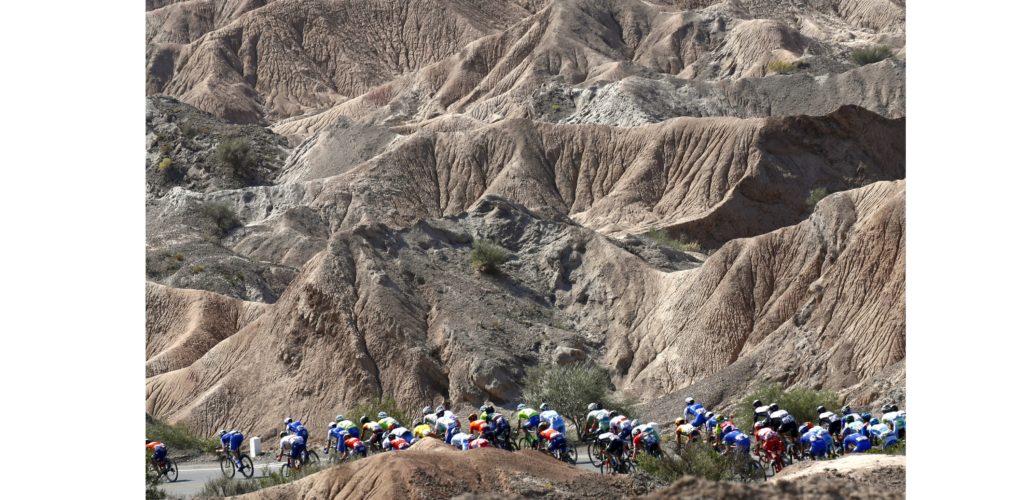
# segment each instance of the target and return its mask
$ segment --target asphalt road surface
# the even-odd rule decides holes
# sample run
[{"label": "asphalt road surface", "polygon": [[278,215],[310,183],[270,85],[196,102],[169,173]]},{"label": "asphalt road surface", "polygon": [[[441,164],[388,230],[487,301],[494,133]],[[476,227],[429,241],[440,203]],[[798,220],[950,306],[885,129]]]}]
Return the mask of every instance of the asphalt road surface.
[{"label": "asphalt road surface", "polygon": [[[178,463],[179,473],[177,481],[169,483],[164,480],[158,485],[160,489],[172,496],[188,498],[200,494],[208,481],[222,477],[218,462],[195,462],[193,463]],[[280,467],[285,462],[268,461],[264,459],[256,459],[254,463],[255,473],[253,478],[247,479],[237,472],[233,481],[253,481],[257,478],[265,476],[267,471],[274,472],[279,471]],[[577,448],[577,462],[576,466],[587,471],[596,473],[600,470],[588,460],[586,445],[580,444]]]}]

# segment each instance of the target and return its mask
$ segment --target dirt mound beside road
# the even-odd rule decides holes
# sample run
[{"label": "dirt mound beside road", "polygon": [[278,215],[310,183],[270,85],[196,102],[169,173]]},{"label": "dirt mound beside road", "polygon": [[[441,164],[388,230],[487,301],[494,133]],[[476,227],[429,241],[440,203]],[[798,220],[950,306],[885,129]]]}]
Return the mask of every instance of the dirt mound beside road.
[{"label": "dirt mound beside road", "polygon": [[599,498],[626,497],[645,492],[631,478],[594,475],[534,451],[523,451],[512,453],[497,449],[457,450],[437,440],[431,439],[417,444],[404,452],[381,454],[329,469],[293,483],[262,490],[239,498],[255,500],[318,499],[444,499],[466,494],[499,494],[504,498],[517,496],[555,498]]}]

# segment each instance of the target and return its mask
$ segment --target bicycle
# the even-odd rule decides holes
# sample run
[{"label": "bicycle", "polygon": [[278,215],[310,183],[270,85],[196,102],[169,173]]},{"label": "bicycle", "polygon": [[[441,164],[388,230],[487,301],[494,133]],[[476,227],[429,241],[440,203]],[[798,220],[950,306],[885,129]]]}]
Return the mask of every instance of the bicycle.
[{"label": "bicycle", "polygon": [[587,450],[588,458],[591,464],[597,463],[595,460],[601,447],[597,442],[598,432],[584,432],[580,437],[580,441],[587,444]]},{"label": "bicycle", "polygon": [[290,477],[298,474],[302,467],[303,463],[301,458],[295,461],[289,456],[287,459],[286,463],[282,464],[280,469],[280,473],[282,477]]},{"label": "bicycle", "polygon": [[742,482],[767,481],[768,476],[766,470],[757,459],[754,458],[749,452],[743,453],[738,452],[735,448],[730,446],[723,451],[722,455],[732,462],[732,472],[737,479]]},{"label": "bicycle", "polygon": [[766,474],[768,470],[771,470],[773,475],[781,471],[785,464],[784,464],[782,456],[764,449],[759,449],[754,452]]},{"label": "bicycle", "polygon": [[254,474],[254,467],[251,458],[246,454],[240,454],[240,458],[238,463],[236,463],[231,451],[221,450],[219,461],[220,470],[225,477],[230,479],[234,477],[236,471],[241,472],[245,478],[251,478]]},{"label": "bicycle", "polygon": [[636,465],[634,461],[625,456],[617,457],[599,448],[598,454],[601,459],[598,465],[601,474],[615,474],[630,474],[636,472]]},{"label": "bicycle", "polygon": [[152,464],[158,476],[164,476],[168,482],[175,482],[178,477],[178,469],[175,461],[168,457],[162,458],[163,464],[161,464],[157,461],[153,460]]},{"label": "bicycle", "polygon": [[576,450],[567,443],[563,448],[554,450],[549,452],[546,448],[542,448],[542,451],[549,454],[558,460],[568,463],[575,466],[577,462],[577,455]]}]

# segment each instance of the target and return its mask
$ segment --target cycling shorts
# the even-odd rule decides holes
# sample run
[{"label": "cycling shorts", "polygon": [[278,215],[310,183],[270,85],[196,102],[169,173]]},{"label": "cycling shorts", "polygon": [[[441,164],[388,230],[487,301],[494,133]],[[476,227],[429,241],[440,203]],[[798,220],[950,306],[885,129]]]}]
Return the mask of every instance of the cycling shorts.
[{"label": "cycling shorts", "polygon": [[536,428],[539,424],[541,420],[539,414],[531,417],[523,424],[523,428],[529,430]]},{"label": "cycling shorts", "polygon": [[566,441],[565,437],[560,435],[556,437],[550,442],[548,447],[548,451],[553,451],[557,449],[563,449],[566,445]]},{"label": "cycling shorts", "polygon": [[238,451],[244,441],[244,435],[240,434],[233,434],[230,439],[230,448],[229,446],[230,451]]},{"label": "cycling shorts", "polygon": [[154,448],[154,453],[153,457],[158,460],[161,460],[165,458],[167,454],[167,449],[163,446],[158,446]]},{"label": "cycling shorts", "polygon": [[293,443],[291,447],[290,458],[294,459],[298,459],[301,457],[302,453],[305,449],[305,444]]}]

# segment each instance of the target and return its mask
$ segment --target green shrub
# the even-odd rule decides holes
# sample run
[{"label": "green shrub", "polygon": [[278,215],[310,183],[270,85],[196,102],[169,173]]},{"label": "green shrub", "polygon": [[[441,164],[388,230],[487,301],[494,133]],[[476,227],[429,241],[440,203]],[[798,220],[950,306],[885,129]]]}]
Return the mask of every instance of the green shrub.
[{"label": "green shrub", "polygon": [[545,402],[573,424],[576,429],[577,439],[581,439],[587,413],[587,405],[593,402],[601,403],[605,408],[615,409],[626,415],[634,415],[635,401],[619,398],[611,392],[612,388],[609,371],[591,362],[581,362],[568,365],[541,365],[527,369],[527,374],[523,390],[525,402],[536,407]]},{"label": "green shrub", "polygon": [[164,442],[170,451],[211,452],[220,447],[220,441],[215,438],[205,438],[197,436],[193,433],[183,424],[168,424],[156,418],[147,418],[146,427],[147,439]]},{"label": "green shrub", "polygon": [[850,59],[857,64],[861,66],[881,61],[891,56],[892,54],[891,49],[885,46],[872,46],[863,48],[856,49],[851,52]]},{"label": "green shrub", "polygon": [[895,455],[906,455],[906,440],[900,440],[897,445],[888,448],[874,447],[866,453],[872,454]]},{"label": "green shrub", "polygon": [[197,264],[189,266],[189,269],[192,275],[193,274],[198,274],[204,271],[206,269],[202,266]]},{"label": "green shrub", "polygon": [[556,113],[560,111],[562,109],[561,108],[560,104],[554,103],[550,106],[551,111]]},{"label": "green shrub", "polygon": [[679,451],[679,455],[665,454],[661,459],[645,454],[638,454],[637,459],[637,467],[662,482],[670,483],[684,476],[695,476],[705,479],[715,481],[739,479],[735,472],[742,469],[734,466],[733,461],[729,457],[721,455],[708,444],[701,441],[696,441],[685,446]]},{"label": "green shrub", "polygon": [[829,194],[829,191],[823,187],[819,187],[812,190],[809,194],[805,202],[809,210],[813,210],[816,206],[818,202]]},{"label": "green shrub", "polygon": [[786,409],[800,423],[808,421],[816,422],[818,415],[816,411],[817,406],[823,405],[833,411],[840,406],[841,401],[837,394],[830,391],[820,391],[802,388],[784,390],[780,383],[762,386],[746,396],[740,404],[738,415],[734,415],[734,421],[745,432],[753,428],[753,400],[759,400],[766,405],[773,403],[777,403],[781,409]]},{"label": "green shrub", "polygon": [[237,216],[230,207],[221,203],[209,202],[202,205],[199,210],[201,215],[211,221],[216,229],[216,232],[220,235],[224,235],[236,228],[241,227],[241,223]]},{"label": "green shrub", "polygon": [[208,481],[199,495],[200,498],[220,498],[250,493],[261,489],[294,481],[323,470],[332,466],[319,463],[304,465],[299,471],[287,477],[283,476],[278,467],[273,470],[268,466],[263,467],[263,476],[249,480],[231,479],[220,477]]},{"label": "green shrub", "polygon": [[171,147],[172,146],[168,143],[161,142],[159,145],[159,149],[161,154],[166,154],[170,151]]},{"label": "green shrub", "polygon": [[772,60],[767,66],[768,72],[785,75],[793,73],[798,70],[798,64],[794,62],[789,62],[778,60]]},{"label": "green shrub", "polygon": [[158,486],[161,477],[154,468],[148,450],[145,454],[145,482],[146,486],[145,493],[145,498],[148,500],[160,500],[166,498],[166,493],[159,489]]},{"label": "green shrub", "polygon": [[158,166],[158,170],[163,173],[168,171],[172,166],[173,162],[171,158],[164,157],[159,163]]},{"label": "green shrub", "polygon": [[501,246],[489,240],[476,240],[473,244],[469,257],[470,263],[474,270],[484,273],[496,274],[500,271],[499,266],[507,261],[509,257],[509,253]]},{"label": "green shrub", "polygon": [[698,243],[685,239],[678,239],[671,236],[668,231],[661,229],[656,229],[647,232],[645,236],[660,245],[674,249],[680,252],[699,252],[701,249]]},{"label": "green shrub", "polygon": [[[364,415],[375,421],[379,412],[383,411],[400,422],[407,427],[411,428],[411,420],[407,419],[407,414],[396,402],[393,398],[379,398],[372,401],[360,401],[349,407],[344,413],[348,419],[356,422]],[[326,425],[330,423],[323,423]]]},{"label": "green shrub", "polygon": [[218,144],[215,153],[215,157],[218,161],[226,170],[226,174],[233,174],[242,177],[250,177],[259,161],[252,149],[248,140],[241,137],[236,137],[223,140]]}]

